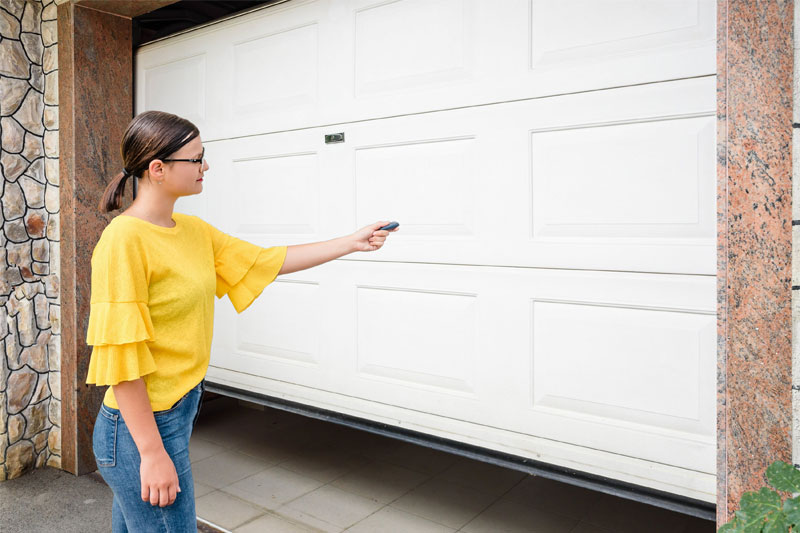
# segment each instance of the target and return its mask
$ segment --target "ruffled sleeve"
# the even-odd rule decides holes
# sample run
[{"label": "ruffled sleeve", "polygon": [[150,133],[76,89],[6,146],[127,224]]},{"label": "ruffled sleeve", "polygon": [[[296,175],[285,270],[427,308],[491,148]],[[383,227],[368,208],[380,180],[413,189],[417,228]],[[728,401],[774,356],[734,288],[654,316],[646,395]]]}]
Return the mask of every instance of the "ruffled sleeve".
[{"label": "ruffled sleeve", "polygon": [[285,260],[288,246],[280,246],[263,248],[229,235],[209,226],[212,233],[216,276],[216,297],[221,298],[227,294],[237,312],[242,313],[261,294],[265,287],[275,280]]},{"label": "ruffled sleeve", "polygon": [[100,385],[115,385],[121,382],[137,379],[156,370],[156,364],[146,342],[154,340],[154,330],[147,303],[149,290],[146,259],[137,238],[109,226],[104,232],[93,253],[92,263],[91,306],[86,341],[93,348],[85,383]]}]

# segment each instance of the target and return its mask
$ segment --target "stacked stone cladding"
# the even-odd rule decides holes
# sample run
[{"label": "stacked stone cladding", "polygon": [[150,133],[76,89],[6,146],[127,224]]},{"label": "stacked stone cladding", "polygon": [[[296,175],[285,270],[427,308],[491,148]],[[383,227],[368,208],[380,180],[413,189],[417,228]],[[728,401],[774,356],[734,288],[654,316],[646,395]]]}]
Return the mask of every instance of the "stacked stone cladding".
[{"label": "stacked stone cladding", "polygon": [[61,412],[59,254],[58,70],[56,5],[53,0],[0,0],[0,225],[0,372],[0,480],[12,479],[43,465],[61,467]]}]

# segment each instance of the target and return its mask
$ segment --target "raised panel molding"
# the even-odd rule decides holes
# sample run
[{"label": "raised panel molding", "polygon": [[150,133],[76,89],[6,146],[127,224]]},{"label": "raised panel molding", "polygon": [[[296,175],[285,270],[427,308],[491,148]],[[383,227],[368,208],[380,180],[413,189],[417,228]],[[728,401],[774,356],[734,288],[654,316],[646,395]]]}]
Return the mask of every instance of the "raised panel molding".
[{"label": "raised panel molding", "polygon": [[356,96],[385,91],[407,90],[432,84],[451,83],[470,76],[473,52],[472,48],[471,1],[457,0],[394,0],[355,11],[354,62]]},{"label": "raised panel molding", "polygon": [[474,236],[475,189],[473,136],[427,140],[419,140],[371,146],[360,146],[355,149],[355,189],[356,223],[360,226],[388,216],[403,221],[403,234],[425,236]]},{"label": "raised panel molding", "polygon": [[[270,298],[257,298],[248,310],[235,318],[236,338],[235,348],[238,354],[287,363],[316,364],[318,361],[320,334],[320,306],[319,283],[291,280],[277,279],[269,289]],[[264,316],[269,316],[269,327],[264,327]]]},{"label": "raised panel molding", "polygon": [[318,55],[318,23],[311,23],[298,27],[284,30],[235,44],[233,48],[234,62],[233,97],[234,109],[237,114],[251,114],[255,111],[266,111],[272,108],[313,104],[317,100],[319,72]]},{"label": "raised panel molding", "polygon": [[476,295],[359,285],[356,289],[357,312],[356,325],[358,372],[361,377],[384,378],[413,387],[423,386],[447,390],[451,393],[472,393],[474,389],[474,363],[476,356]]},{"label": "raised panel molding", "polygon": [[584,420],[592,418],[640,425],[644,432],[651,428],[711,438],[714,430],[713,388],[714,384],[716,319],[714,314],[682,309],[664,309],[652,306],[628,305],[536,298],[531,300],[532,371],[531,406],[536,410]]},{"label": "raised panel molding", "polygon": [[273,154],[233,160],[233,176],[239,208],[235,211],[238,221],[236,228],[238,232],[249,233],[314,234],[318,225],[319,207],[319,167],[317,152],[301,152],[297,153]]},{"label": "raised panel molding", "polygon": [[715,173],[714,168],[715,116],[704,115],[625,121],[603,124],[590,124],[531,131],[532,238],[580,238],[671,239],[699,239],[712,240],[715,236]]},{"label": "raised panel molding", "polygon": [[145,110],[157,110],[176,114],[196,123],[200,128],[204,122],[206,117],[205,97],[206,93],[206,58],[205,53],[158,65],[144,70],[145,104]]},{"label": "raised panel molding", "polygon": [[688,44],[705,42],[714,37],[713,16],[714,1],[708,0],[574,0],[529,0],[530,28],[530,69],[537,69],[591,63],[614,56],[632,55],[659,48],[674,47],[677,43]]}]

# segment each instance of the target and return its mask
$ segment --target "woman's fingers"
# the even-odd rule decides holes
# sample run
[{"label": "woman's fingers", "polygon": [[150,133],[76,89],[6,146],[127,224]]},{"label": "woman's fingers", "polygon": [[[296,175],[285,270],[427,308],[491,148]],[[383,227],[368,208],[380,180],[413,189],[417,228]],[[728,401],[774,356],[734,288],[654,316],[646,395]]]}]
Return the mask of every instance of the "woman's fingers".
[{"label": "woman's fingers", "polygon": [[[388,235],[393,232],[395,232],[400,228],[398,227],[391,230],[386,230],[374,229],[371,234],[367,238],[367,242],[368,250],[374,251],[381,248],[384,244]],[[372,228],[379,228],[389,224],[391,222],[383,221],[375,224]]]},{"label": "woman's fingers", "polygon": [[150,489],[149,494],[149,498],[150,504],[154,506],[159,504],[160,492],[158,488],[154,486],[151,486]]},{"label": "woman's fingers", "polygon": [[174,502],[180,489],[178,476],[172,460],[165,449],[156,452],[142,455],[140,470],[140,477],[142,481],[142,500],[154,506],[166,507]]},{"label": "woman's fingers", "polygon": [[159,507],[165,507],[172,502],[170,494],[174,489],[170,487],[162,487],[159,492],[160,496],[159,501]]},{"label": "woman's fingers", "polygon": [[160,488],[155,486],[149,487],[143,487],[142,494],[142,500],[148,502],[153,506],[157,505],[161,507],[172,505],[175,501],[177,497],[178,488],[177,484],[172,484],[166,487]]}]

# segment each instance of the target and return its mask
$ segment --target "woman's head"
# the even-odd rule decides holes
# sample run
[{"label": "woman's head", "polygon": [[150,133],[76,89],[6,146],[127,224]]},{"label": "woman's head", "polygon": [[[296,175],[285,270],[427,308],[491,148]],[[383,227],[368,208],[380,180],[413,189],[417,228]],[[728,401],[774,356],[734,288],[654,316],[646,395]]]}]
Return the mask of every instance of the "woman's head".
[{"label": "woman's head", "polygon": [[[198,128],[189,121],[173,114],[157,111],[148,111],[135,116],[124,133],[121,148],[124,169],[107,186],[99,207],[101,211],[106,212],[120,208],[126,182],[130,175],[141,179],[140,184],[146,187],[156,187],[156,193],[177,197],[198,193],[202,191],[202,174],[208,167],[203,158],[203,150]],[[200,159],[200,162],[183,161],[187,159]]]}]

